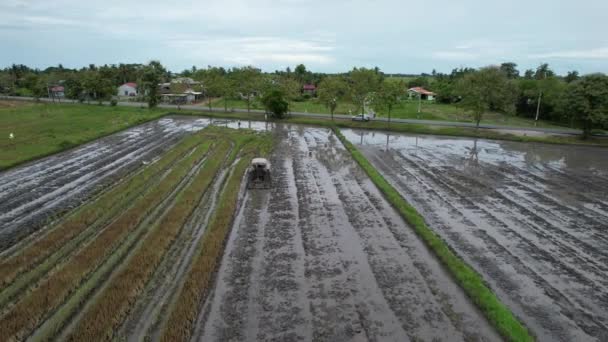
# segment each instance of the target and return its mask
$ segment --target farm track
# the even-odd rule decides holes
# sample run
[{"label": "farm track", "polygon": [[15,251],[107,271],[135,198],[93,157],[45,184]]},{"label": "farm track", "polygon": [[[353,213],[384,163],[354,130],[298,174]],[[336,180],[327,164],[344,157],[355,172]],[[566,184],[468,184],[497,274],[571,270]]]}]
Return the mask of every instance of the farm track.
[{"label": "farm track", "polygon": [[[608,235],[607,184],[606,179],[608,154],[604,150],[579,147],[565,147],[541,146],[534,150],[534,145],[451,139],[418,138],[417,145],[413,138],[391,134],[388,152],[385,145],[386,136],[345,130],[347,137],[356,144],[371,162],[401,194],[421,212],[429,224],[470,264],[481,273],[498,295],[532,330],[541,341],[602,341],[608,339]],[[367,141],[361,146],[359,134],[364,134]]]},{"label": "farm track", "polygon": [[235,221],[213,291],[206,301],[193,340],[217,341],[230,340],[255,340],[376,341],[433,340],[500,340],[492,328],[440,266],[413,232],[390,206],[329,130],[309,128],[292,128],[278,124],[275,131],[281,142],[271,157],[273,168],[273,188],[268,191],[250,191]]},{"label": "farm track", "polygon": [[131,173],[139,167],[142,161],[148,161],[172,147],[183,135],[192,130],[203,128],[206,123],[176,118],[166,118],[154,122],[145,124],[98,140],[78,148],[45,158],[39,161],[0,173],[0,251],[5,250],[17,242],[40,229],[49,221],[67,211],[82,204],[96,193]]},{"label": "farm track", "polygon": [[[135,206],[126,211],[107,227],[93,240],[48,277],[36,288],[15,304],[0,320],[0,326],[8,336],[15,334],[22,336],[30,331],[57,309],[76,289],[84,281],[94,274],[93,272],[102,266],[106,257],[114,256],[136,231],[145,230],[145,225],[150,223],[150,217],[145,217],[154,212],[158,205],[166,204],[168,199],[176,195],[176,185],[183,184],[184,178],[191,171],[189,163],[196,160],[197,155],[190,155],[179,163],[175,167],[157,188],[140,199]],[[29,317],[29,322],[24,326],[24,317]]]}]

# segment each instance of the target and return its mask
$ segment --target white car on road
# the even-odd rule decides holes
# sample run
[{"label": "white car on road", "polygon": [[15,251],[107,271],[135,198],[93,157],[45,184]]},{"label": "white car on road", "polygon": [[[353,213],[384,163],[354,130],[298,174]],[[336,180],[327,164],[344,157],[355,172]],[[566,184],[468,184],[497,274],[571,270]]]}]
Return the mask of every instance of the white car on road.
[{"label": "white car on road", "polygon": [[370,116],[367,114],[359,114],[357,115],[352,117],[352,120],[355,121],[366,121],[364,122],[370,121]]}]

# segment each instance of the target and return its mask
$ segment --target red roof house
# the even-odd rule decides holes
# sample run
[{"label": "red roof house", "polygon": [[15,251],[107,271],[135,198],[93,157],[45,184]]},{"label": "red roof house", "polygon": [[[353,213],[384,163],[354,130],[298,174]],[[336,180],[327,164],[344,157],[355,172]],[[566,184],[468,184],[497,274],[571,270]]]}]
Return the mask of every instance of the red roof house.
[{"label": "red roof house", "polygon": [[427,90],[421,87],[413,87],[407,90],[410,98],[415,97],[419,97],[422,99],[431,101],[432,100],[433,100],[436,95],[435,93]]}]

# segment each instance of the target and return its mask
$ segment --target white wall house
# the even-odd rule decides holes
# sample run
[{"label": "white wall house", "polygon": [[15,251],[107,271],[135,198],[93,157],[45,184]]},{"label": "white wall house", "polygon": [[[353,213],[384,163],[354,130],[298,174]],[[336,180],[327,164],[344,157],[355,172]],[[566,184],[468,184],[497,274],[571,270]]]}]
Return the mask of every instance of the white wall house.
[{"label": "white wall house", "polygon": [[136,96],[138,95],[137,88],[137,84],[132,82],[128,82],[118,87],[117,96],[121,97],[128,96]]},{"label": "white wall house", "polygon": [[408,89],[408,94],[410,99],[414,98],[416,99],[419,97],[423,100],[433,101],[436,95],[436,94],[421,87],[415,87]]}]

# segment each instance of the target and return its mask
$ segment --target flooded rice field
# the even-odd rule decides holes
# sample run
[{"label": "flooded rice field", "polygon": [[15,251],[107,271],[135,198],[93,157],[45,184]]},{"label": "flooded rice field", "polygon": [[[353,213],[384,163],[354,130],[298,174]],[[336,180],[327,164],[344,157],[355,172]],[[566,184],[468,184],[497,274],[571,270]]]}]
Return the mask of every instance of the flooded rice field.
[{"label": "flooded rice field", "polygon": [[344,135],[361,149],[365,156],[404,197],[421,212],[430,226],[468,263],[481,273],[495,292],[532,330],[540,341],[608,341],[608,150],[600,148],[558,145],[530,144],[457,138],[400,135],[354,130],[343,130]]},{"label": "flooded rice field", "polygon": [[448,341],[499,340],[498,336],[407,225],[386,201],[330,130],[279,125],[274,130],[280,141],[270,159],[273,172],[273,189],[248,191],[234,224],[218,274],[215,289],[207,299],[196,325],[195,340],[212,341],[367,341],[443,340]]},{"label": "flooded rice field", "polygon": [[249,128],[257,130],[267,130],[272,128],[270,124],[252,121],[237,121],[189,117],[172,116],[119,132],[73,149],[44,158],[0,173],[0,252],[8,248],[38,230],[51,220],[89,200],[96,194],[135,171],[142,165],[146,165],[173,146],[182,137],[189,132],[198,131],[210,124],[234,128]]}]

